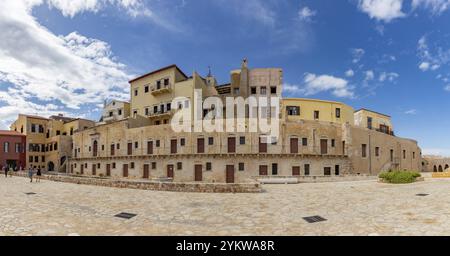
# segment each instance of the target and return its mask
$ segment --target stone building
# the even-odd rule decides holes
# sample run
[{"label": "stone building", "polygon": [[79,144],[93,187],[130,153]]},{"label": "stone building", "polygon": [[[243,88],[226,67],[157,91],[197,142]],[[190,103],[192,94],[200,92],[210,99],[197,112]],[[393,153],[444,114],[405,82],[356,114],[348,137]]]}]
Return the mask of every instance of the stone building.
[{"label": "stone building", "polygon": [[55,171],[66,172],[66,160],[72,155],[72,136],[75,132],[92,127],[96,124],[92,121],[83,119],[64,117],[63,115],[53,116],[46,118],[38,116],[27,115],[19,114],[18,119],[11,125],[10,129],[26,136],[26,168],[30,167],[41,168],[47,171]]},{"label": "stone building", "polygon": [[[356,175],[360,174],[375,175],[384,170],[396,169],[421,170],[421,151],[416,141],[400,138],[393,135],[390,117],[368,110],[354,112],[350,106],[337,102],[309,99],[282,99],[278,106],[270,106],[268,113],[272,113],[272,107],[278,107],[282,110],[278,114],[280,118],[278,139],[270,142],[261,139],[268,134],[257,132],[195,132],[174,132],[169,123],[177,112],[193,105],[195,89],[201,91],[203,98],[211,96],[225,97],[248,96],[264,97],[281,96],[282,88],[282,70],[277,68],[249,69],[245,59],[240,69],[232,71],[229,84],[219,85],[211,74],[204,78],[195,72],[189,77],[175,65],[169,66],[146,74],[130,81],[131,88],[130,117],[114,122],[93,127],[74,133],[72,155],[69,164],[69,173],[91,176],[108,176],[118,178],[153,179],[166,179],[185,182],[243,182],[262,176],[280,177],[331,176]],[[176,97],[183,97],[184,102],[172,102]],[[215,109],[203,109],[204,115]],[[366,123],[372,116],[372,125]]]},{"label": "stone building", "polygon": [[117,100],[113,100],[108,103],[105,102],[103,110],[102,115],[99,121],[96,125],[99,125],[113,122],[122,120],[130,116],[130,103],[122,101]]},{"label": "stone building", "polygon": [[450,171],[450,158],[448,157],[436,156],[428,155],[423,157],[422,166],[422,171],[425,172],[446,172]]}]

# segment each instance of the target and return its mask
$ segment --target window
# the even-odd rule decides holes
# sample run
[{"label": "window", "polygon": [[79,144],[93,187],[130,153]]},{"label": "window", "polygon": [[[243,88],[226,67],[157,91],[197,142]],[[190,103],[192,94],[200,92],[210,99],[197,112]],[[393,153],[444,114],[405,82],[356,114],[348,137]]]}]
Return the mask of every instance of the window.
[{"label": "window", "polygon": [[335,111],[336,118],[340,118],[341,116],[341,109],[340,108],[336,108],[336,113]]},{"label": "window", "polygon": [[310,164],[305,164],[304,167],[304,174],[305,176],[309,176],[310,174]]},{"label": "window", "polygon": [[299,116],[300,114],[300,107],[298,106],[287,106],[286,109],[287,114],[290,116]]},{"label": "window", "polygon": [[167,85],[165,86],[169,85],[169,79],[167,78],[165,79],[164,80],[164,85]]},{"label": "window", "polygon": [[44,162],[45,162],[45,156],[41,156],[41,161]]},{"label": "window", "polygon": [[44,127],[41,125],[39,125],[39,133],[44,133]]},{"label": "window", "polygon": [[109,117],[112,117],[113,116],[113,112],[111,110],[109,113]]},{"label": "window", "polygon": [[135,142],[135,147],[137,150],[138,146],[138,142]]},{"label": "window", "polygon": [[155,144],[156,142],[156,147],[160,147],[160,140],[156,140],[156,141]]},{"label": "window", "polygon": [[133,112],[133,117],[136,117],[138,112],[139,111],[135,110]]},{"label": "window", "polygon": [[212,169],[212,163],[211,162],[207,162],[206,165],[206,171],[211,171]]},{"label": "window", "polygon": [[260,94],[262,95],[266,95],[266,92],[267,88],[265,87],[260,87]]},{"label": "window", "polygon": [[277,163],[273,163],[272,166],[272,175],[278,175],[278,164]]},{"label": "window", "polygon": [[245,145],[245,136],[241,136],[240,139],[240,145]]},{"label": "window", "polygon": [[36,129],[35,124],[32,124],[31,127],[31,132],[34,133],[36,132]]},{"label": "window", "polygon": [[324,175],[326,176],[330,176],[331,174],[331,167],[324,167]]},{"label": "window", "polygon": [[239,88],[234,88],[233,91],[234,94],[237,95],[241,92],[240,91]]},{"label": "window", "polygon": [[167,111],[170,111],[171,109],[171,103],[167,103],[166,107],[167,106],[166,110],[167,108]]},{"label": "window", "polygon": [[102,151],[106,150],[105,149],[105,146],[103,144],[102,146]]},{"label": "window", "polygon": [[177,170],[182,170],[182,162],[177,162]]},{"label": "window", "polygon": [[213,145],[214,143],[214,137],[209,137],[208,140],[208,145]]},{"label": "window", "polygon": [[58,147],[58,143],[55,143],[54,146],[54,150],[56,151]]},{"label": "window", "polygon": [[413,152],[412,155],[413,155],[413,159],[415,159],[415,152]]},{"label": "window", "polygon": [[180,146],[185,146],[185,138],[181,138],[180,141]]},{"label": "window", "polygon": [[320,112],[318,111],[314,111],[314,119],[317,120],[320,118]]},{"label": "window", "polygon": [[149,92],[149,85],[146,85],[144,88],[144,92],[147,93]]},{"label": "window", "polygon": [[244,171],[245,169],[245,164],[243,163],[239,163],[238,166],[239,171]]},{"label": "window", "polygon": [[158,113],[158,106],[154,106],[153,109],[153,113]]},{"label": "window", "polygon": [[138,89],[135,89],[134,92],[134,96],[138,96]]},{"label": "window", "polygon": [[403,150],[403,159],[406,159],[406,150]]},{"label": "window", "polygon": [[157,167],[157,163],[156,162],[152,162],[152,164],[151,165],[153,170],[155,170]]},{"label": "window", "polygon": [[135,165],[134,166],[134,162],[131,162],[130,164],[130,168],[133,169],[134,169]]},{"label": "window", "polygon": [[361,147],[362,152],[362,156],[363,158],[367,157],[367,145],[366,144],[362,144],[362,149]]},{"label": "window", "polygon": [[256,95],[257,94],[257,90],[256,87],[251,87],[251,93],[252,95]]},{"label": "window", "polygon": [[156,88],[157,90],[161,89],[161,81],[157,81]]},{"label": "window", "polygon": [[112,168],[115,169],[116,167],[116,163],[114,161],[112,164]]},{"label": "window", "polygon": [[335,139],[332,139],[331,142],[331,147],[335,147]]},{"label": "window", "polygon": [[33,156],[29,156],[29,162],[32,163],[33,161]]},{"label": "window", "polygon": [[379,147],[375,147],[375,156],[378,157],[380,156],[380,148]]},{"label": "window", "polygon": [[302,138],[302,146],[307,146],[308,144],[308,139],[306,138]]},{"label": "window", "polygon": [[273,94],[277,94],[277,87],[270,87],[270,93]]},{"label": "window", "polygon": [[98,170],[99,169],[100,169],[101,166],[99,162],[97,165]]},{"label": "window", "polygon": [[34,162],[39,162],[38,156],[35,156],[34,158]]},{"label": "window", "polygon": [[60,135],[60,131],[58,129],[56,132],[57,137],[58,136]]},{"label": "window", "polygon": [[20,143],[16,143],[15,146],[15,151],[16,153],[20,153],[21,151],[21,144]]},{"label": "window", "polygon": [[120,148],[120,146],[119,142],[116,146],[116,147],[119,151]]},{"label": "window", "polygon": [[9,152],[9,142],[5,142],[4,145],[4,152],[7,153]]},{"label": "window", "polygon": [[120,109],[119,108],[118,113],[119,116],[122,115],[122,109]]},{"label": "window", "polygon": [[145,108],[145,115],[148,116],[149,114],[149,108]]},{"label": "window", "polygon": [[73,127],[71,127],[70,130],[70,135],[73,135]]},{"label": "window", "polygon": [[367,127],[368,129],[372,129],[372,117],[367,117]]}]

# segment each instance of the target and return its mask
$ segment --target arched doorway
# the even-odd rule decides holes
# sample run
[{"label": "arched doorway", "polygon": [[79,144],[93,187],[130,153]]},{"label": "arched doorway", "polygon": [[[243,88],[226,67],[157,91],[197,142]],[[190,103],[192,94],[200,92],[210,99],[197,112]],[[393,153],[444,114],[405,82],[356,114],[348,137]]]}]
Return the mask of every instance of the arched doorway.
[{"label": "arched doorway", "polygon": [[49,172],[54,171],[55,165],[54,167],[54,163],[50,161],[48,164],[48,168],[47,168]]},{"label": "arched doorway", "polygon": [[448,169],[449,167],[448,163],[447,165],[446,163],[444,170],[444,171]]},{"label": "arched doorway", "polygon": [[437,166],[435,165],[434,164],[433,171],[434,172],[438,172]]},{"label": "arched doorway", "polygon": [[442,165],[439,165],[439,170],[438,168],[439,172],[443,172],[443,170]]},{"label": "arched doorway", "polygon": [[96,157],[97,156],[98,146],[98,142],[95,140],[93,143],[93,156]]}]

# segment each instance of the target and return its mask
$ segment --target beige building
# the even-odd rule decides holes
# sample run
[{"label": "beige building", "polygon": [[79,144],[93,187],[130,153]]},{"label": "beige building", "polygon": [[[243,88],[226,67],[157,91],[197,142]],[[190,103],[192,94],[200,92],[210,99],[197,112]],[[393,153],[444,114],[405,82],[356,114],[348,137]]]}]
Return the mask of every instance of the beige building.
[{"label": "beige building", "polygon": [[64,117],[60,115],[47,118],[36,116],[19,114],[18,119],[11,125],[10,129],[26,135],[26,168],[31,167],[41,168],[47,171],[55,171],[66,172],[66,160],[72,155],[72,136],[75,132],[83,130],[88,128],[94,126],[94,122],[89,120]]},{"label": "beige building", "polygon": [[129,117],[130,115],[130,103],[122,101],[117,100],[113,100],[108,103],[105,103],[101,118],[97,125],[109,123],[122,120]]},{"label": "beige building", "polygon": [[[89,128],[75,133],[73,139],[72,157],[69,163],[69,173],[91,176],[108,176],[118,178],[153,179],[165,179],[187,182],[243,182],[260,177],[282,177],[335,176],[365,174],[375,175],[384,170],[396,169],[421,170],[421,151],[416,141],[396,137],[392,135],[392,125],[388,116],[365,110],[354,112],[352,108],[343,103],[310,99],[284,99],[280,102],[281,110],[280,135],[277,141],[266,143],[260,138],[266,134],[246,132],[173,132],[169,122],[176,111],[192,104],[195,89],[202,91],[204,98],[210,96],[248,96],[255,95],[259,97],[281,96],[282,88],[282,70],[277,68],[259,69],[250,69],[245,59],[240,70],[231,71],[231,83],[219,86],[213,76],[202,77],[195,72],[190,78],[174,65],[154,71],[130,81],[131,89],[131,116],[122,120]],[[187,98],[186,102],[172,106],[172,99],[181,96]],[[367,125],[370,116],[372,120],[372,127]]]}]

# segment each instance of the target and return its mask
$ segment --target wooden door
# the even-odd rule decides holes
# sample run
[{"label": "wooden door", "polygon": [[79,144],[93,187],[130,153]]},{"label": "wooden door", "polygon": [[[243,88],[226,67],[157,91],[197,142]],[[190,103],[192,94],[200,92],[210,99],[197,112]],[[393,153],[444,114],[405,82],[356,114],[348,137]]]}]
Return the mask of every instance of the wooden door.
[{"label": "wooden door", "polygon": [[171,149],[171,154],[176,154],[177,152],[177,139],[173,139],[172,141],[171,139],[171,147],[170,145]]},{"label": "wooden door", "polygon": [[335,175],[338,176],[340,175],[340,166],[339,165],[335,165]]},{"label": "wooden door", "polygon": [[292,169],[292,175],[295,176],[300,176],[300,167],[298,166],[293,166]]},{"label": "wooden door", "polygon": [[114,156],[115,154],[115,146],[113,143],[111,146],[111,156]]},{"label": "wooden door", "polygon": [[112,165],[108,164],[106,166],[106,176],[109,176],[107,177],[111,176],[111,166]]},{"label": "wooden door", "polygon": [[266,165],[260,165],[259,168],[259,175],[262,176],[267,176],[268,174],[268,166]]},{"label": "wooden door", "polygon": [[328,143],[327,139],[322,139],[320,140],[321,154],[327,154],[328,148]]},{"label": "wooden door", "polygon": [[205,139],[203,138],[198,138],[197,141],[197,153],[205,153]]},{"label": "wooden door", "polygon": [[149,177],[149,164],[144,164],[143,169],[143,177],[144,179],[148,179]]},{"label": "wooden door", "polygon": [[79,165],[81,166],[81,168],[80,173],[83,174],[84,174],[84,164]]},{"label": "wooden door", "polygon": [[128,177],[128,164],[123,164],[123,177]]},{"label": "wooden door", "polygon": [[92,175],[96,175],[96,164],[93,164],[92,167]]},{"label": "wooden door", "polygon": [[127,153],[128,155],[132,155],[132,145],[133,147],[132,143],[128,143]]},{"label": "wooden door", "polygon": [[234,137],[229,137],[228,140],[228,153],[235,153],[236,151],[236,138]]},{"label": "wooden door", "polygon": [[298,138],[291,138],[290,141],[290,153],[295,154],[299,153],[298,152],[298,142],[299,144]]},{"label": "wooden door", "polygon": [[267,143],[262,141],[264,140],[260,137],[259,140],[259,152],[262,153],[267,153]]},{"label": "wooden door", "polygon": [[195,165],[195,172],[194,174],[196,183],[197,182],[202,181],[202,165]]},{"label": "wooden door", "polygon": [[174,178],[174,165],[167,165],[167,177],[170,178]]},{"label": "wooden door", "polygon": [[226,183],[234,183],[234,178],[235,180],[234,174],[235,170],[234,169],[234,165],[227,165],[226,168]]},{"label": "wooden door", "polygon": [[153,154],[153,141],[148,141],[147,144],[147,154],[149,154],[149,155]]}]

